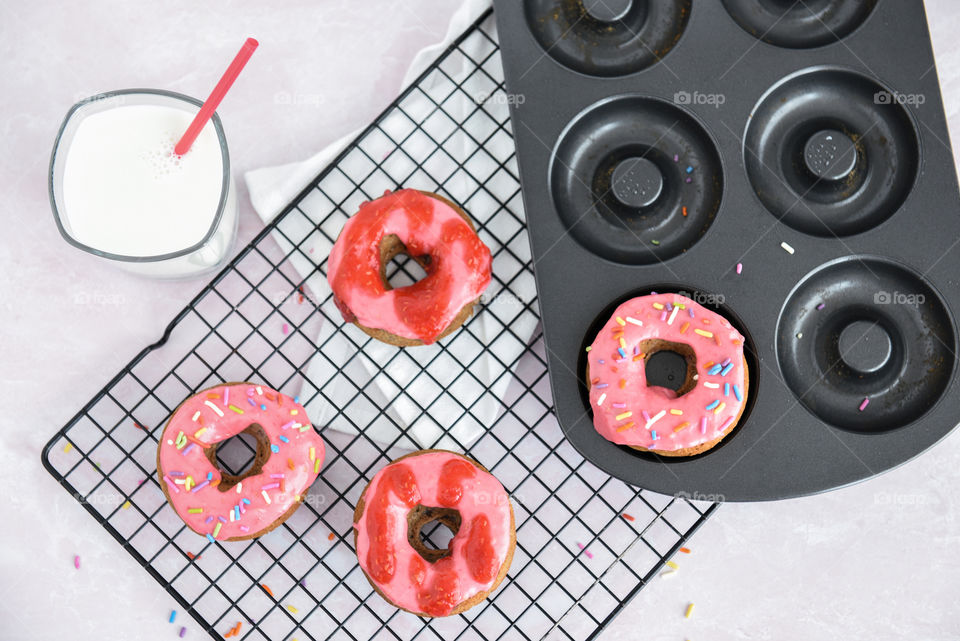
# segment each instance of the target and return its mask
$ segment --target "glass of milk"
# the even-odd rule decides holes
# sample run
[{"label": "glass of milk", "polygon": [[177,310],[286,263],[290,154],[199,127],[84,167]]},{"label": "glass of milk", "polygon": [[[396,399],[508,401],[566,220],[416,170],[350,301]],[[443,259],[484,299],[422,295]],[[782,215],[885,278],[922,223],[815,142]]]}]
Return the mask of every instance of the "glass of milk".
[{"label": "glass of milk", "polygon": [[103,93],[79,102],[70,109],[60,129],[51,158],[49,182],[51,204],[59,231],[70,245],[109,260],[128,271],[157,278],[185,278],[209,272],[222,265],[237,235],[237,208],[226,139],[218,116],[214,114],[188,152],[179,158],[172,151],[202,103],[190,97],[171,92],[148,89],[133,89]]}]

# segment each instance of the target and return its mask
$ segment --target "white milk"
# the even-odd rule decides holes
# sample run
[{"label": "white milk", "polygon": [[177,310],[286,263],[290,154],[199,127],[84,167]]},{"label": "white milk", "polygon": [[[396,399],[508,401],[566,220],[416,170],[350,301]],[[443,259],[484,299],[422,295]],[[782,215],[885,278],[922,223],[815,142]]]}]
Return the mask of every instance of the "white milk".
[{"label": "white milk", "polygon": [[[204,240],[216,217],[223,187],[224,168],[219,138],[212,122],[207,124],[187,154],[176,158],[172,148],[191,122],[197,108],[184,102],[184,108],[154,104],[129,104],[124,100],[112,108],[73,116],[80,119],[69,142],[63,140],[57,153],[66,153],[62,174],[62,202],[58,203],[59,213],[70,235],[78,242],[102,253],[131,257],[157,257],[189,249]],[[229,180],[229,198],[216,234],[203,246],[187,255],[163,260],[115,261],[120,267],[147,275],[177,278],[207,271],[221,263],[230,247],[236,230],[236,208],[233,186]]]}]

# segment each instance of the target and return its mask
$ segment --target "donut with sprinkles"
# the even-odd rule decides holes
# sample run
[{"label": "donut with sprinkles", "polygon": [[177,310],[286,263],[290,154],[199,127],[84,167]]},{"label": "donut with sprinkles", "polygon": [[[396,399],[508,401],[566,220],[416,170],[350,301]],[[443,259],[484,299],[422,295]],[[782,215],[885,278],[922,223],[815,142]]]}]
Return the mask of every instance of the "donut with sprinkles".
[{"label": "donut with sprinkles", "polygon": [[[633,298],[620,305],[602,328],[588,349],[586,377],[595,430],[608,441],[665,456],[689,456],[705,452],[717,444],[734,429],[744,410],[749,382],[747,364],[744,358],[744,337],[722,316],[681,295],[664,293]],[[666,350],[683,356],[687,366],[685,378],[676,389],[647,384],[646,365],[652,354]]]},{"label": "donut with sprinkles", "polygon": [[[158,446],[157,463],[159,482],[169,503],[189,527],[212,542],[251,539],[270,531],[291,516],[302,503],[310,486],[317,478],[325,456],[325,444],[311,425],[305,411],[297,399],[256,383],[224,383],[204,390],[188,398],[174,411],[166,425]],[[256,440],[256,452],[250,468],[239,476],[223,469],[216,457],[217,448],[227,440],[243,432]]]}]

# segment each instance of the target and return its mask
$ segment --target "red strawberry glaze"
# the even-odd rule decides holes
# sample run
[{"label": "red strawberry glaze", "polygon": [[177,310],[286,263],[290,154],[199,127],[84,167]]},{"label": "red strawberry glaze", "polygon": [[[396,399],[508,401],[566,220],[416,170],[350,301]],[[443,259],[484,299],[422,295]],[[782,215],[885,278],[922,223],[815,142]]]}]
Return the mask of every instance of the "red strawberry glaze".
[{"label": "red strawberry glaze", "polygon": [[[447,203],[413,189],[402,189],[361,205],[359,211],[346,222],[329,256],[326,272],[336,303],[346,322],[357,322],[366,327],[385,330],[395,335],[428,343],[434,342],[466,305],[479,297],[489,284],[491,277],[491,252],[461,215]],[[380,242],[391,233],[403,242],[410,256],[431,256],[426,277],[412,285],[392,290],[386,288],[381,277],[380,258]]]},{"label": "red strawberry glaze", "polygon": [[[303,407],[293,399],[267,387],[246,383],[237,383],[207,389],[187,399],[177,408],[165,427],[159,446],[159,475],[166,486],[171,506],[191,529],[212,539],[223,540],[253,536],[267,529],[293,506],[314,481],[325,456],[324,442],[312,427]],[[246,478],[233,487],[221,486],[222,474],[208,459],[204,450],[214,443],[220,443],[242,432],[253,423],[262,427],[273,448],[260,473]],[[192,481],[189,490],[186,484],[188,478]],[[190,512],[199,508],[203,512]]]},{"label": "red strawberry glaze", "polygon": [[[659,294],[634,298],[620,305],[598,334],[588,353],[590,384],[590,404],[593,411],[595,429],[605,438],[615,443],[663,451],[671,451],[693,447],[714,440],[732,428],[746,398],[744,350],[744,338],[725,318],[678,294]],[[678,397],[672,389],[647,385],[643,341],[657,339],[687,345],[693,349],[697,365],[695,385],[692,390]]]},{"label": "red strawberry glaze", "polygon": [[[510,551],[512,536],[512,512],[507,494],[497,479],[457,454],[441,451],[431,451],[404,458],[389,465],[376,474],[364,494],[364,512],[355,524],[357,553],[361,567],[376,586],[392,603],[404,609],[433,616],[447,616],[459,604],[477,594],[492,588]],[[461,527],[450,543],[450,555],[430,564],[408,542],[408,512],[417,505],[455,508],[461,516]]]}]

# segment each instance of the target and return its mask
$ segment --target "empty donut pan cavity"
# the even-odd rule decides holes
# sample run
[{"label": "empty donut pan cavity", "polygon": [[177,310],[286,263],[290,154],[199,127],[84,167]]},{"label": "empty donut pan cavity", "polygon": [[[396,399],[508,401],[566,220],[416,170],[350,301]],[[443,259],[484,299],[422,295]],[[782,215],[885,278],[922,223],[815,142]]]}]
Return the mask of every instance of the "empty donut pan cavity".
[{"label": "empty donut pan cavity", "polygon": [[[557,418],[573,445],[593,463],[627,482],[656,491],[721,496],[727,500],[775,499],[818,492],[867,478],[917,455],[951,431],[960,417],[960,389],[956,369],[959,252],[951,243],[960,233],[957,185],[925,18],[918,6],[886,0],[676,0],[497,0],[495,4],[508,94],[525,96],[510,102]],[[750,379],[747,406],[735,430],[713,449],[692,458],[661,457],[612,444],[595,433],[584,380],[585,350],[618,303],[652,291],[685,293],[728,318],[745,336]]]}]

